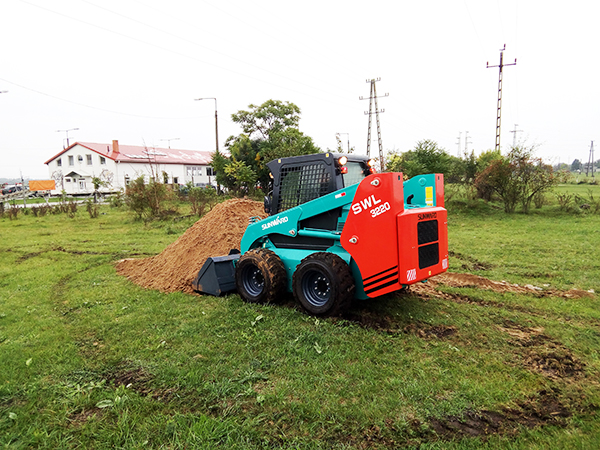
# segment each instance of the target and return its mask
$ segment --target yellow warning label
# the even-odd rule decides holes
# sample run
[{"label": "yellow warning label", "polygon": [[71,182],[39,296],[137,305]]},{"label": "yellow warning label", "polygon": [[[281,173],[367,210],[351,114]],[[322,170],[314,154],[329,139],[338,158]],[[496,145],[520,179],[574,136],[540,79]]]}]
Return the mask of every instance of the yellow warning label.
[{"label": "yellow warning label", "polygon": [[433,207],[433,187],[431,186],[429,186],[425,188],[426,194],[426,205],[431,207],[432,205]]}]

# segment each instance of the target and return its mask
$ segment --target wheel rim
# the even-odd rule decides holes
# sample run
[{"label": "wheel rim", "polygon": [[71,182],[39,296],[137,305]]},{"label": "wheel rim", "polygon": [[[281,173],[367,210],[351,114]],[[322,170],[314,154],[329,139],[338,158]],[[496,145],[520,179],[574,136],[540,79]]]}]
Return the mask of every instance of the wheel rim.
[{"label": "wheel rim", "polygon": [[302,281],[302,290],[307,301],[314,307],[322,307],[331,299],[331,283],[328,277],[320,271],[312,270],[306,273]]},{"label": "wheel rim", "polygon": [[264,277],[260,269],[253,265],[244,268],[242,275],[242,282],[243,286],[247,293],[254,297],[258,296],[262,293],[264,289],[265,281]]}]

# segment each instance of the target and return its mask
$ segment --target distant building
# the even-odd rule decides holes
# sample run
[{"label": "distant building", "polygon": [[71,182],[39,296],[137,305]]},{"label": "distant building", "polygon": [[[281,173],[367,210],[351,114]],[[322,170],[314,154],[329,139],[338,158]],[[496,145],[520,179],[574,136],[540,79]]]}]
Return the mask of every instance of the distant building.
[{"label": "distant building", "polygon": [[116,191],[124,188],[132,181],[143,175],[147,182],[154,176],[159,182],[175,185],[184,185],[190,182],[197,186],[215,185],[215,179],[211,165],[212,152],[204,151],[180,150],[138,146],[120,145],[116,139],[110,144],[76,142],[45,162],[48,167],[50,178],[56,181],[56,194],[64,191],[68,194],[89,194],[95,190],[91,179],[98,176],[105,184],[101,191]]}]

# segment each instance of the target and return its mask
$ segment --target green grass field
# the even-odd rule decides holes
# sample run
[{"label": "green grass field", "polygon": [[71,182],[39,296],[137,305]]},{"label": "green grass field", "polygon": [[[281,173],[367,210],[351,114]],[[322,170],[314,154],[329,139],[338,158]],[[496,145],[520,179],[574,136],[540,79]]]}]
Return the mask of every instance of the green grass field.
[{"label": "green grass field", "polygon": [[[439,296],[391,295],[355,305],[341,318],[318,319],[305,315],[287,298],[279,305],[247,305],[236,295],[221,298],[144,290],[115,273],[114,262],[124,257],[145,257],[159,253],[193,223],[193,219],[145,224],[134,221],[129,213],[103,205],[98,219],[91,219],[82,208],[73,220],[63,214],[0,220],[0,444],[5,448],[80,448],[375,449],[415,448],[428,449],[545,449],[600,448],[599,390],[600,302],[595,294],[577,297],[499,293],[483,289],[440,287]],[[600,266],[597,246],[600,215],[560,211],[555,203],[528,214],[505,215],[500,208],[485,206],[449,208],[451,271],[472,273],[494,280],[563,291],[573,288],[600,292]]]}]

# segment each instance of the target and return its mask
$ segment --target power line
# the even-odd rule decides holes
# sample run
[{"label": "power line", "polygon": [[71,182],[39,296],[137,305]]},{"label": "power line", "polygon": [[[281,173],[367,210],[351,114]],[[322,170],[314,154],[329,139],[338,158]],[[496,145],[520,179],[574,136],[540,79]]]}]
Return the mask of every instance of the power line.
[{"label": "power line", "polygon": [[187,120],[195,118],[193,117],[164,117],[150,116],[128,113],[93,106],[86,104],[74,101],[67,99],[43,92],[3,78],[0,78],[0,80],[18,87],[35,93],[41,95],[57,100],[68,103],[87,108],[109,113],[133,117],[142,118],[152,119],[169,120]]}]

